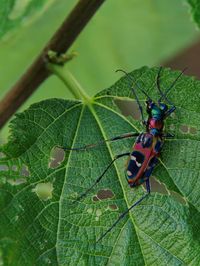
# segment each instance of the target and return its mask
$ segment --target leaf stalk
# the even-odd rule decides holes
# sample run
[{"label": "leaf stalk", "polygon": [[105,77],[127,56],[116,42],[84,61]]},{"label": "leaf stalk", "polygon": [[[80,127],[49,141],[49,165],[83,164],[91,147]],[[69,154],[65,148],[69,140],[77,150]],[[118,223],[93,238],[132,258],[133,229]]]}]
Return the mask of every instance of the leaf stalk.
[{"label": "leaf stalk", "polygon": [[76,99],[80,99],[85,103],[86,103],[90,102],[90,98],[83,89],[79,83],[71,73],[66,67],[51,63],[47,63],[47,68],[59,78],[66,86]]}]

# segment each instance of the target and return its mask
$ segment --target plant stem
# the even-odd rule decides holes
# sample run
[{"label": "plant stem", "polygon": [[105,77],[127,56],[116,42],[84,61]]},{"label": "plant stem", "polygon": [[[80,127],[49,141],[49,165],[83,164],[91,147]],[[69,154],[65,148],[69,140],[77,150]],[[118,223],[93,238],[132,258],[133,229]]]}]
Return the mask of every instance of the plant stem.
[{"label": "plant stem", "polygon": [[66,53],[69,48],[86,25],[101,5],[105,0],[80,0],[63,23],[51,39],[46,45],[39,55],[33,63],[24,74],[16,83],[5,96],[0,103],[0,129],[15,112],[30,96],[39,86],[50,74],[46,67],[45,58],[48,51],[52,50],[59,53]]},{"label": "plant stem", "polygon": [[84,102],[86,102],[86,103],[90,101],[90,98],[85,92],[82,88],[81,86],[71,73],[66,69],[66,67],[61,66],[50,63],[47,66],[49,70],[60,78],[64,83],[76,99],[80,99]]}]

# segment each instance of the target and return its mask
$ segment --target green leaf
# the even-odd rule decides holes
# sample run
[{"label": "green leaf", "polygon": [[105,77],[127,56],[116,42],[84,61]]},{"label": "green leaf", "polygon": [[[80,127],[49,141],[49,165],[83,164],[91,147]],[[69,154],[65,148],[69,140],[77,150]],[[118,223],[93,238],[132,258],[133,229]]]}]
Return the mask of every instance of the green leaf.
[{"label": "green leaf", "polygon": [[1,9],[0,16],[1,27],[0,30],[0,38],[1,38],[11,30],[12,30],[18,27],[22,24],[24,24],[28,22],[32,19],[37,15],[41,14],[44,9],[52,3],[52,0],[49,1],[45,0],[2,0],[0,4],[0,11]]},{"label": "green leaf", "polygon": [[187,0],[188,2],[191,6],[191,12],[194,20],[197,24],[199,28],[200,26],[200,4],[199,0]]},{"label": "green leaf", "polygon": [[[168,195],[154,192],[139,205],[132,210],[112,231],[97,244],[95,242],[116,220],[120,214],[129,207],[145,193],[142,185],[134,190],[129,187],[124,177],[124,166],[126,159],[119,159],[107,173],[102,180],[84,200],[74,203],[74,199],[88,188],[105,169],[116,154],[130,151],[135,139],[128,139],[114,142],[84,151],[64,151],[57,147],[77,147],[84,144],[95,143],[103,139],[129,132],[135,132],[144,130],[139,122],[132,117],[124,117],[118,107],[116,100],[127,100],[135,103],[130,88],[130,82],[127,77],[123,77],[111,87],[94,96],[92,100],[86,104],[79,101],[73,101],[57,99],[51,99],[34,104],[27,110],[19,114],[11,123],[11,134],[8,144],[2,147],[1,164],[5,168],[0,174],[3,179],[0,189],[1,203],[0,224],[0,245],[3,259],[5,265],[128,265],[198,265],[200,258],[200,229],[199,225],[200,213],[199,187],[200,163],[200,130],[199,96],[200,82],[183,75],[177,82],[169,95],[169,99],[173,101],[177,108],[175,114],[167,119],[165,130],[175,134],[175,139],[166,140],[161,156],[159,165],[152,174],[167,187]],[[155,81],[158,69],[144,67],[131,73],[153,99],[158,99],[159,95],[155,85]],[[180,72],[164,69],[161,78],[161,90],[167,89]],[[57,163],[54,158],[59,149],[62,156]],[[183,204],[174,197],[174,191],[182,200]],[[144,96],[137,91],[140,99],[144,104]],[[106,199],[99,196],[103,192],[107,195]],[[101,200],[96,197],[97,193]],[[24,182],[19,181],[24,178]]]}]

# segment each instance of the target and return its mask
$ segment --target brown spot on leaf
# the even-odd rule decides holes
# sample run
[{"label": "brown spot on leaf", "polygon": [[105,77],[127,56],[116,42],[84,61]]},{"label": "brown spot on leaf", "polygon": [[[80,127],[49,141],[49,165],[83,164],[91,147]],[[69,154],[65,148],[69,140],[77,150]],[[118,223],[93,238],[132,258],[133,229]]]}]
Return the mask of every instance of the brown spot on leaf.
[{"label": "brown spot on leaf", "polygon": [[28,167],[25,165],[23,165],[21,169],[21,175],[26,177],[30,176],[30,173]]},{"label": "brown spot on leaf", "polygon": [[180,131],[183,133],[188,133],[189,129],[190,128],[186,125],[181,125],[180,127]]},{"label": "brown spot on leaf", "polygon": [[12,165],[11,169],[14,171],[18,171],[18,166],[16,165]]},{"label": "brown spot on leaf", "polygon": [[63,149],[58,147],[54,147],[51,151],[50,158],[49,167],[54,169],[55,168],[56,168],[61,164],[65,157],[65,153]]},{"label": "brown spot on leaf", "polygon": [[150,178],[151,186],[151,191],[153,192],[157,192],[165,195],[167,194],[168,196],[168,192],[165,185],[164,184],[159,182],[156,178],[155,176],[151,176]]},{"label": "brown spot on leaf", "polygon": [[105,200],[106,199],[113,198],[114,195],[112,191],[108,189],[101,189],[103,190],[99,190],[97,194],[97,198],[100,200]]},{"label": "brown spot on leaf", "polygon": [[189,130],[190,133],[193,134],[197,134],[197,128],[193,127],[190,127]]},{"label": "brown spot on leaf", "polygon": [[124,100],[115,99],[114,101],[115,103],[121,111],[124,116],[131,116],[136,120],[140,120],[141,116],[140,109],[139,111],[138,105],[136,101]]},{"label": "brown spot on leaf", "polygon": [[118,206],[115,204],[110,204],[109,207],[111,210],[118,210]]},{"label": "brown spot on leaf", "polygon": [[7,165],[1,165],[0,167],[0,171],[8,171],[9,169]]},{"label": "brown spot on leaf", "polygon": [[7,182],[12,185],[15,186],[28,182],[27,181],[25,178],[19,178],[17,179],[7,179]]}]

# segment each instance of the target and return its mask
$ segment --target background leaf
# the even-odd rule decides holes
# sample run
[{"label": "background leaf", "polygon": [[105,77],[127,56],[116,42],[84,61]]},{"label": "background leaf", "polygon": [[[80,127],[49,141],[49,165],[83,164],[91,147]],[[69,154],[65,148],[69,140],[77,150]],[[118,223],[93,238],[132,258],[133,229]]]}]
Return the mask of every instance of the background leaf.
[{"label": "background leaf", "polygon": [[[47,100],[33,105],[27,110],[19,114],[11,123],[12,133],[7,144],[2,147],[1,160],[1,165],[8,169],[0,173],[4,181],[1,185],[1,202],[3,202],[0,215],[0,243],[5,265],[148,265],[198,265],[200,258],[200,235],[199,220],[200,216],[199,185],[199,167],[200,163],[199,144],[200,131],[199,96],[200,83],[190,77],[183,76],[176,84],[169,97],[175,104],[177,108],[175,115],[167,119],[166,131],[175,133],[175,138],[171,140],[166,140],[159,165],[154,171],[154,175],[161,182],[165,184],[169,194],[165,195],[154,191],[145,201],[138,206],[108,235],[99,243],[95,245],[95,241],[116,220],[120,213],[143,195],[144,191],[143,186],[136,189],[130,189],[124,177],[124,168],[125,160],[118,161],[94,190],[83,201],[74,203],[73,199],[78,195],[86,190],[102,172],[116,154],[129,151],[135,140],[131,139],[111,143],[83,152],[64,152],[60,149],[61,157],[58,164],[52,158],[57,150],[56,146],[66,147],[75,147],[88,143],[94,143],[101,139],[132,131],[142,131],[139,121],[131,117],[124,117],[117,106],[116,100],[123,100],[134,101],[130,88],[130,83],[125,76],[112,86],[96,95],[87,106],[78,101],[55,99]],[[158,99],[158,92],[155,86],[155,79],[159,68],[151,68],[144,67],[131,73],[150,95],[154,99]],[[180,73],[166,69],[162,72],[161,87],[164,91]],[[113,196],[98,200],[97,196],[105,189]],[[173,197],[174,190],[187,204],[180,203]],[[47,193],[45,198],[41,187],[46,187]],[[138,92],[140,98],[144,103],[144,96]],[[17,178],[12,183],[14,171]],[[24,182],[19,182],[18,178],[25,178]]]},{"label": "background leaf", "polygon": [[[162,1],[158,0],[147,1],[145,0],[127,0],[126,2],[118,1],[107,1],[95,15],[95,16],[74,44],[72,50],[78,51],[78,57],[68,64],[70,69],[88,93],[89,95],[93,95],[105,87],[115,82],[116,78],[115,70],[120,67],[126,69],[135,69],[145,65],[153,66],[158,65],[162,62],[173,56],[192,43],[199,37],[199,33],[195,29],[188,12],[188,6],[184,5],[185,1],[175,0]],[[22,28],[9,38],[0,43],[0,69],[1,73],[0,78],[0,95],[2,98],[5,93],[19,78],[26,69],[31,63],[71,10],[77,1],[72,1],[60,0],[54,2],[52,6],[41,16],[27,27]],[[74,98],[70,93],[56,77],[51,77],[43,83],[30,99],[26,102],[25,107],[28,107],[31,103],[48,98],[55,97]],[[6,134],[0,132],[1,136]]]},{"label": "background leaf", "polygon": [[0,38],[1,38],[9,32],[14,29],[18,27],[22,24],[25,24],[35,17],[35,16],[40,14],[45,10],[43,9],[48,7],[53,1],[53,0],[48,1],[46,0],[2,0],[0,4],[0,11],[1,9],[0,16],[1,25],[0,32]]},{"label": "background leaf", "polygon": [[194,20],[197,24],[199,28],[200,26],[200,2],[197,0],[187,0],[188,2],[191,6],[191,12]]}]

